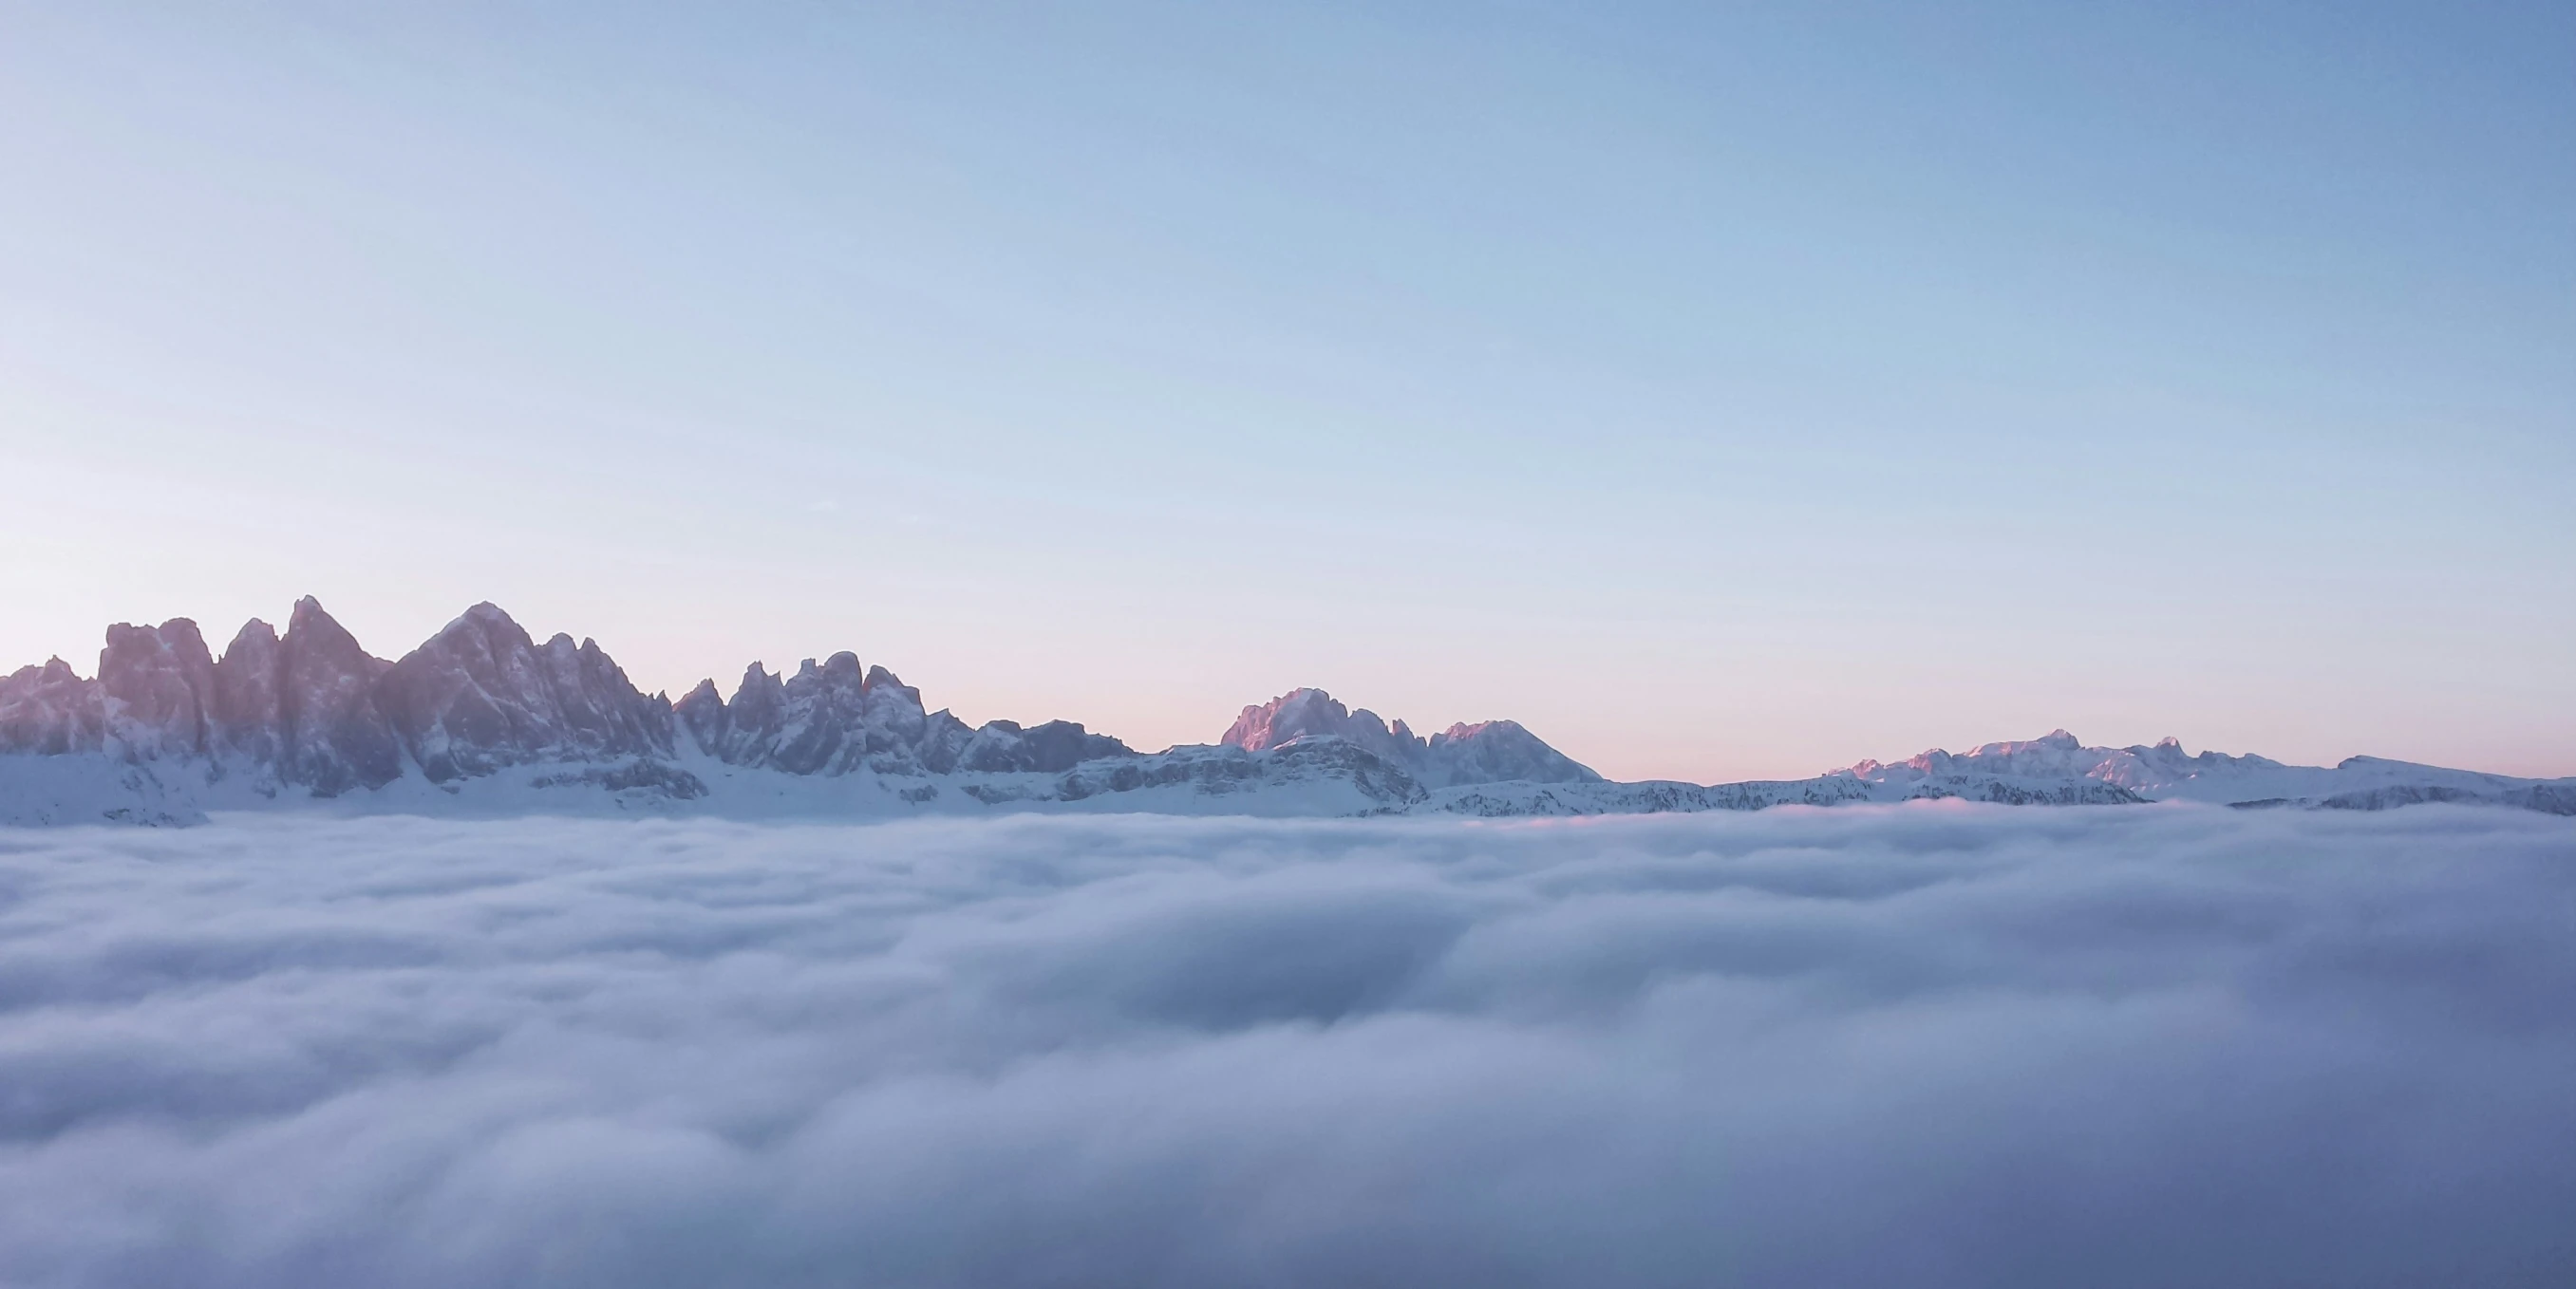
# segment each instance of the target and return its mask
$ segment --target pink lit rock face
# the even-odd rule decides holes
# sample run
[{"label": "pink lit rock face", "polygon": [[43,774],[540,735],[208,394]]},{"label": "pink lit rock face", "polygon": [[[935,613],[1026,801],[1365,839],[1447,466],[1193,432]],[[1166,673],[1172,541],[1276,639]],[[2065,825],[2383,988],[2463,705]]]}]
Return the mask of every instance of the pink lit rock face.
[{"label": "pink lit rock face", "polygon": [[418,813],[679,813],[859,817],[928,811],[1057,810],[1289,815],[1427,813],[1515,816],[1730,810],[1951,798],[2008,805],[2116,805],[2177,798],[2225,805],[2376,809],[2426,802],[2481,803],[2576,814],[2576,780],[2532,781],[2359,757],[2328,769],[2208,752],[2188,756],[2173,739],[2152,747],[2089,748],[2067,732],[1955,754],[1935,749],[1893,765],[1869,760],[1810,779],[1713,785],[1607,782],[1509,719],[1456,725],[1427,738],[1307,687],[1244,710],[1219,742],[1143,753],[1072,722],[966,724],[890,672],[842,651],[783,677],[754,662],[728,701],[710,679],[678,701],[641,693],[597,642],[559,634],[540,644],[494,604],[479,604],[395,662],[370,655],[312,598],[297,603],[283,635],[254,620],[215,659],[193,621],[110,627],[95,679],[57,659],[0,678],[0,823],[194,822],[207,810],[291,807]]},{"label": "pink lit rock face", "polygon": [[1498,720],[1456,725],[1427,739],[1415,735],[1401,719],[1390,725],[1366,708],[1351,712],[1321,689],[1299,688],[1259,706],[1247,706],[1219,741],[1259,753],[1302,739],[1337,737],[1405,769],[1429,788],[1493,782],[1579,783],[1600,781],[1601,776],[1547,745],[1514,721]]},{"label": "pink lit rock face", "polygon": [[364,650],[310,598],[299,602],[282,641],[257,620],[245,626],[220,662],[210,658],[195,623],[177,618],[156,628],[120,624],[110,629],[96,680],[79,679],[59,658],[0,680],[0,751],[50,755],[105,754],[125,761],[202,760],[219,773],[236,765],[253,771],[270,787],[295,784],[327,797],[358,787],[379,787],[402,775],[403,765],[394,733],[375,703],[376,689],[387,665]]},{"label": "pink lit rock face", "polygon": [[96,683],[105,701],[116,704],[132,733],[134,751],[146,757],[203,755],[213,746],[218,718],[214,709],[215,663],[193,621],[176,618],[158,629],[120,624],[109,628]]},{"label": "pink lit rock face", "polygon": [[82,679],[59,656],[38,667],[26,667],[0,681],[0,749],[49,757],[98,750],[106,734],[104,707],[98,698],[96,683]]}]

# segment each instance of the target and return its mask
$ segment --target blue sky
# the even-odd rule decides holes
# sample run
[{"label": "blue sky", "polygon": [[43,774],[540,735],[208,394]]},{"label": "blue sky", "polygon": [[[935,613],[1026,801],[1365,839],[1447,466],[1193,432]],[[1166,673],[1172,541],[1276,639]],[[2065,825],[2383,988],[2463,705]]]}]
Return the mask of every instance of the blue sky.
[{"label": "blue sky", "polygon": [[973,719],[1071,717],[1149,745],[1214,738],[1239,705],[1306,683],[1425,726],[1508,714],[1614,775],[1744,778],[2046,731],[2332,760],[2356,751],[2529,773],[2576,774],[2576,37],[2576,9],[2470,6],[793,6],[0,8],[0,449],[0,658],[91,660],[104,622],[193,615],[215,635],[313,592],[379,652],[399,652],[476,599],[496,599],[536,631],[595,635],[650,689],[851,647]]}]

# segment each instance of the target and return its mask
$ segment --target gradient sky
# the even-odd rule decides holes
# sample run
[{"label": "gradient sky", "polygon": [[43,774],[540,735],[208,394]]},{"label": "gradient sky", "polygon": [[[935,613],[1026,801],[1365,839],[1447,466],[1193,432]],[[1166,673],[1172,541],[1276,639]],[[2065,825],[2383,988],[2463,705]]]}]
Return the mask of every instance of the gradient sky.
[{"label": "gradient sky", "polygon": [[852,648],[970,719],[1068,717],[1149,745],[1213,739],[1241,705],[1307,683],[1424,727],[1507,714],[1614,777],[1761,777],[2049,730],[2328,761],[2359,752],[2521,773],[2576,773],[2576,7],[2517,5],[1371,6],[572,6],[46,6],[0,2],[0,661],[93,660],[104,623],[192,615],[217,636],[315,593],[377,653],[398,654],[477,599],[497,600],[537,633],[593,634],[650,690]]}]

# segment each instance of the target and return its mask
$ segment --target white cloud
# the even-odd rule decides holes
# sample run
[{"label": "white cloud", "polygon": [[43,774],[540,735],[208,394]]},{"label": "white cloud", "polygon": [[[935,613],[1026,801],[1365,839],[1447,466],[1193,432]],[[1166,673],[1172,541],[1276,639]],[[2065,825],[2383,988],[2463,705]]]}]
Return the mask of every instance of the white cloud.
[{"label": "white cloud", "polygon": [[0,1284],[1801,1284],[2563,1283],[2575,1276],[2576,824],[2517,812],[2427,808],[2364,816],[2154,808],[2050,811],[1945,806],[1515,824],[1028,817],[850,827],[245,818],[194,830],[0,832]]}]

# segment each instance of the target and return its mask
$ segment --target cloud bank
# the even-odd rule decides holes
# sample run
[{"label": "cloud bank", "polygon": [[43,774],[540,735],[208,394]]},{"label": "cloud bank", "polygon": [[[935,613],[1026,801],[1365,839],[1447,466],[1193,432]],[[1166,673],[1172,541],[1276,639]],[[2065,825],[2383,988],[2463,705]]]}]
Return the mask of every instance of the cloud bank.
[{"label": "cloud bank", "polygon": [[1768,1285],[2568,1284],[2576,1261],[2576,822],[2519,813],[2430,807],[2380,815],[2252,814],[2186,807],[2048,811],[1942,806],[1513,824],[1020,817],[853,826],[247,818],[178,833],[0,832],[0,1282],[12,1285]]}]

